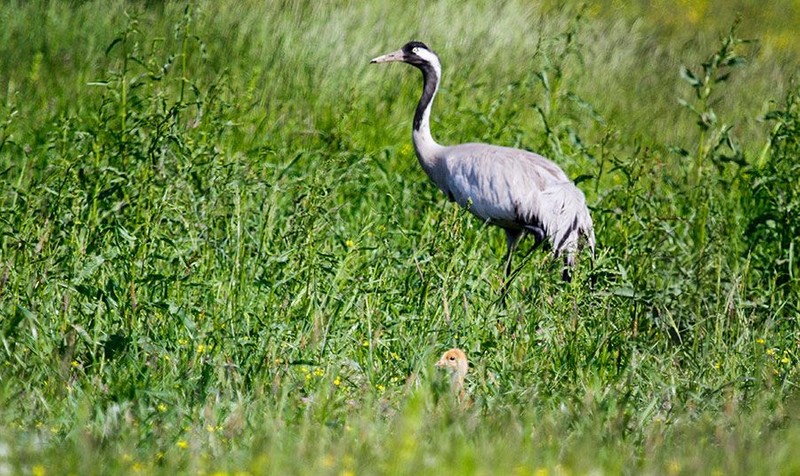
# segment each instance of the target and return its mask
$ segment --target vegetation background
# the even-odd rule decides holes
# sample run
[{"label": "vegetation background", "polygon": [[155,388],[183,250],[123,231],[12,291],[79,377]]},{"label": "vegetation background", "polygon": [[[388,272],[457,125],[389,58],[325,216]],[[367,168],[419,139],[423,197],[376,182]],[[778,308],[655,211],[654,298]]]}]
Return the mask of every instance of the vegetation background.
[{"label": "vegetation background", "polygon": [[[800,174],[799,2],[667,0],[564,2],[224,1],[163,2],[4,0],[0,5],[0,400],[0,474],[374,474],[698,474],[797,474],[800,470],[800,423],[798,419]],[[419,73],[405,66],[370,66],[367,61],[413,39],[426,41],[442,58],[445,76],[433,112],[433,133],[441,143],[484,141],[536,150],[562,165],[588,196],[600,248],[594,266],[585,257],[572,284],[561,284],[557,265],[544,253],[532,253],[514,282],[505,308],[498,305],[504,237],[447,201],[426,179],[412,153],[409,130],[420,86]],[[468,411],[455,406],[431,364],[452,345],[465,349],[473,365],[466,381],[474,403]]]}]

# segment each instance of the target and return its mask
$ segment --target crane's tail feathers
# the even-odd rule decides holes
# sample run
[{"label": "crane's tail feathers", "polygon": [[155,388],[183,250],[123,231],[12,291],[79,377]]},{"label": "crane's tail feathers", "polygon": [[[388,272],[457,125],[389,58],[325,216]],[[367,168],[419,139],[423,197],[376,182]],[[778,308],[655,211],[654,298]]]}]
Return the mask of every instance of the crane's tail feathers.
[{"label": "crane's tail feathers", "polygon": [[543,205],[543,224],[553,248],[554,255],[558,257],[563,255],[565,267],[563,275],[565,280],[569,280],[571,270],[574,266],[576,256],[582,247],[588,245],[593,260],[595,252],[595,239],[592,220],[587,207],[583,193],[571,182],[566,182],[550,189],[545,195],[546,201]]}]

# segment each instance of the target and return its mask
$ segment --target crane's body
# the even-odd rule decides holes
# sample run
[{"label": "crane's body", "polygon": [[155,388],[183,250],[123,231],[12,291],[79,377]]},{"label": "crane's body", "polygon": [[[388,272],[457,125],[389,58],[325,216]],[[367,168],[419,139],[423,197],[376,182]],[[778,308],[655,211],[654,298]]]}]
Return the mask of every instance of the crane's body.
[{"label": "crane's body", "polygon": [[535,153],[520,149],[480,143],[470,143],[448,146],[437,144],[430,133],[430,111],[441,77],[441,66],[437,55],[421,42],[410,42],[398,51],[373,59],[373,63],[401,61],[419,68],[423,75],[423,91],[414,116],[412,139],[416,154],[423,169],[436,186],[452,201],[456,202],[484,221],[505,229],[507,242],[506,275],[510,273],[511,254],[523,234],[532,234],[538,244],[548,240],[556,256],[563,255],[565,260],[564,279],[568,280],[582,236],[594,253],[594,237],[592,221],[583,194],[555,163]]}]

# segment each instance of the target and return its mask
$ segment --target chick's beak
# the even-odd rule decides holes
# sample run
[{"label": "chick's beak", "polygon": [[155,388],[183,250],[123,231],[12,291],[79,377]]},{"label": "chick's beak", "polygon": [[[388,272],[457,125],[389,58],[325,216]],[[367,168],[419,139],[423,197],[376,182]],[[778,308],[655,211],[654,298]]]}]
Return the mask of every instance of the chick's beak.
[{"label": "chick's beak", "polygon": [[393,52],[377,57],[371,60],[370,63],[382,63],[398,61],[404,61],[404,54],[402,50],[398,50]]}]

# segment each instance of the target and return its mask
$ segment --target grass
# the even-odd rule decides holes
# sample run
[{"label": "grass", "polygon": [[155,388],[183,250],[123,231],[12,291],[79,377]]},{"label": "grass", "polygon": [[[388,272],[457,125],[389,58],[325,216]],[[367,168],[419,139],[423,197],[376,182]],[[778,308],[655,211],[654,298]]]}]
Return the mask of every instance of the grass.
[{"label": "grass", "polygon": [[[779,11],[739,2],[740,21],[715,2],[678,2],[665,20],[658,2],[588,7],[509,1],[499,5],[445,1],[412,5],[400,13],[394,3],[375,0],[357,3],[284,2],[246,3],[5,2],[0,12],[0,210],[0,474],[218,473],[239,474],[503,473],[792,474],[800,470],[798,408],[798,195],[796,183],[800,120],[796,42],[783,40],[798,27],[796,1]],[[424,40],[440,54],[446,71],[433,113],[433,133],[443,144],[477,140],[535,149],[562,165],[586,193],[596,226],[598,255],[594,268],[584,259],[572,284],[560,283],[557,263],[544,253],[533,253],[513,285],[505,308],[497,305],[502,278],[503,235],[448,202],[426,179],[414,157],[408,130],[419,87],[418,73],[405,66],[368,66],[368,60],[414,38]],[[432,363],[452,345],[465,349],[473,364],[466,383],[476,404],[465,412],[452,403]]]}]

